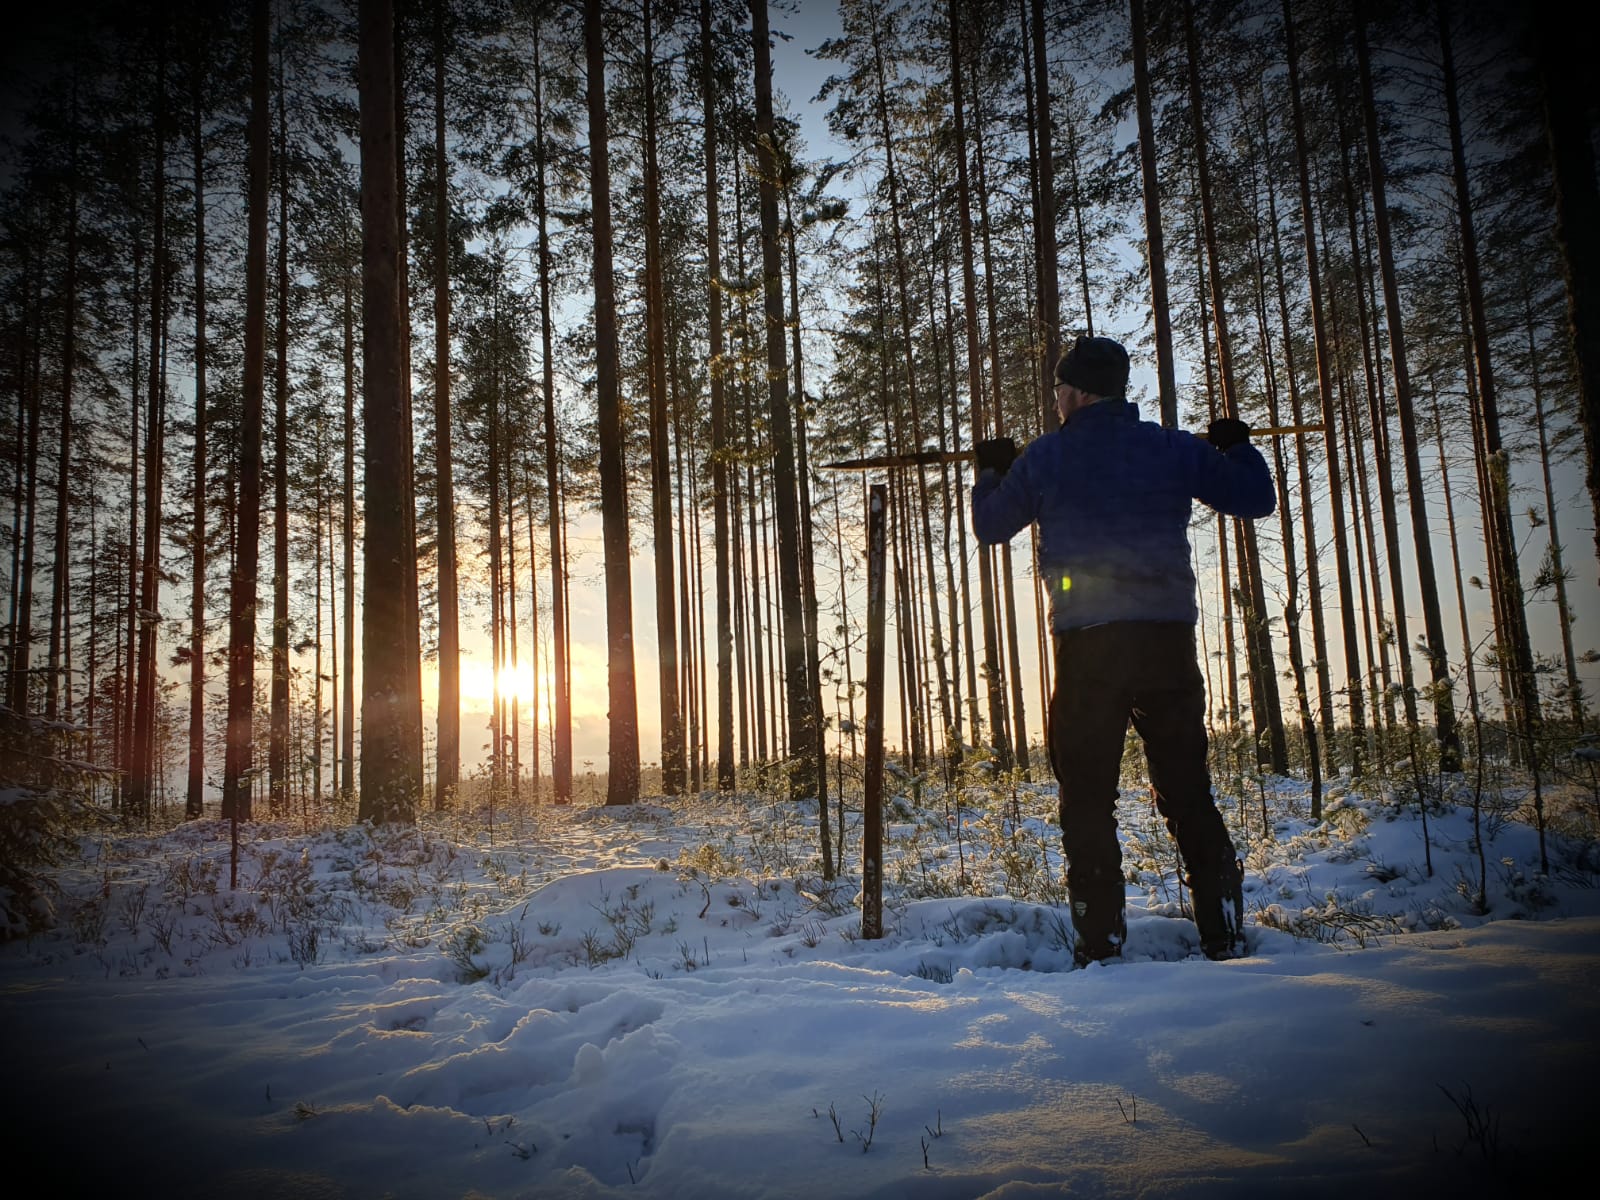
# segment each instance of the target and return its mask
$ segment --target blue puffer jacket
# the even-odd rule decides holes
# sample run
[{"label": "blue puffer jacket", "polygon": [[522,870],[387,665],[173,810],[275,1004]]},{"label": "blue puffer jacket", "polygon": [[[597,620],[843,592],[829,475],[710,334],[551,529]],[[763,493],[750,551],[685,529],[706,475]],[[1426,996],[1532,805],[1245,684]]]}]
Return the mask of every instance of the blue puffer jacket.
[{"label": "blue puffer jacket", "polygon": [[1039,523],[1038,567],[1051,595],[1052,627],[1057,632],[1114,621],[1196,621],[1198,616],[1188,531],[1194,498],[1227,515],[1254,519],[1272,514],[1276,500],[1270,472],[1260,452],[1247,442],[1220,453],[1195,435],[1140,420],[1137,406],[1117,398],[1079,409],[1061,429],[1032,441],[1005,475],[983,471],[973,489],[973,523],[976,536],[986,545],[1005,542],[1033,521]]}]

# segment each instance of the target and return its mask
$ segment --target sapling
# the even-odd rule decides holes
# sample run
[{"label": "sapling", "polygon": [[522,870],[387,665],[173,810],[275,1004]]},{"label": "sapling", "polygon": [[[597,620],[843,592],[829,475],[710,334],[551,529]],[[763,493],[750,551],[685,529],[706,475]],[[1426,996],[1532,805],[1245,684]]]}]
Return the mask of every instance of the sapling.
[{"label": "sapling", "polygon": [[875,1091],[871,1096],[863,1096],[869,1105],[866,1131],[854,1130],[853,1134],[862,1144],[863,1154],[870,1150],[875,1134],[875,1129],[881,1115],[883,1097]]},{"label": "sapling", "polygon": [[1463,1085],[1463,1094],[1459,1097],[1440,1083],[1439,1088],[1461,1115],[1466,1125],[1465,1137],[1456,1150],[1459,1155],[1470,1145],[1476,1145],[1484,1162],[1495,1162],[1499,1154],[1500,1117],[1491,1106],[1480,1107],[1473,1097],[1470,1085]]}]

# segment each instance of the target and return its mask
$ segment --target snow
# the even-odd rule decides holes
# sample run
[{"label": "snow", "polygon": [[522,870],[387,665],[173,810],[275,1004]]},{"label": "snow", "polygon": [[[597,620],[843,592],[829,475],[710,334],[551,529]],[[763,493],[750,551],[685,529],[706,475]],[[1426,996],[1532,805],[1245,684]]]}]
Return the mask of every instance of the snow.
[{"label": "snow", "polygon": [[1303,784],[1268,779],[1223,803],[1246,854],[1249,957],[1221,964],[1203,960],[1144,792],[1124,795],[1130,935],[1122,961],[1073,969],[1051,788],[990,783],[962,794],[962,844],[939,788],[912,780],[887,813],[886,937],[861,940],[857,863],[835,884],[816,875],[815,807],[754,795],[653,801],[633,808],[517,809],[489,835],[483,813],[409,830],[246,828],[238,892],[228,892],[228,826],[208,820],[149,836],[99,835],[55,875],[57,927],[0,948],[8,1137],[64,1196],[103,1186],[147,1195],[257,1197],[711,1197],[1372,1196],[1575,1194],[1591,1084],[1600,1072],[1600,870],[1593,796],[1546,794],[1548,874],[1521,795],[1500,788],[1485,796],[1485,912],[1477,910],[1470,778],[1430,806],[1425,844],[1418,806],[1334,784],[1324,820],[1311,822]]}]

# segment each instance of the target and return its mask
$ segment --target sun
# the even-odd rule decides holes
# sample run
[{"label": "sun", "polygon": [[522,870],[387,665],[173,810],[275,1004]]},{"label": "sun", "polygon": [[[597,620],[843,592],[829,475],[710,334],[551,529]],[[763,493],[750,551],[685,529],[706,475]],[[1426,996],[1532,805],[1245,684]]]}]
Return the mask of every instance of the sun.
[{"label": "sun", "polygon": [[489,661],[465,656],[460,660],[460,699],[464,707],[487,710],[492,707],[497,694],[504,700],[516,699],[522,707],[530,704],[534,695],[534,680],[532,664],[526,661],[519,663],[515,671],[508,665],[503,665],[497,673]]}]

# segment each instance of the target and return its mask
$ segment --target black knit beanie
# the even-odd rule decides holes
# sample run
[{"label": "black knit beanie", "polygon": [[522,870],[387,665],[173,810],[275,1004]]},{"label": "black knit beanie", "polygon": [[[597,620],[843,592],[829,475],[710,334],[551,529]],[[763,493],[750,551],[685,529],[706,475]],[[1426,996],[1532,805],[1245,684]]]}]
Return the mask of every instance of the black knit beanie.
[{"label": "black knit beanie", "polygon": [[1129,375],[1129,360],[1127,352],[1121,344],[1109,338],[1079,336],[1069,351],[1057,362],[1055,375],[1057,383],[1066,383],[1084,392],[1102,397],[1123,397],[1126,391]]}]

